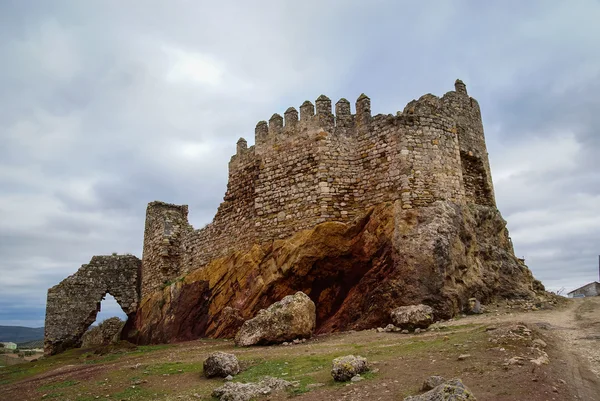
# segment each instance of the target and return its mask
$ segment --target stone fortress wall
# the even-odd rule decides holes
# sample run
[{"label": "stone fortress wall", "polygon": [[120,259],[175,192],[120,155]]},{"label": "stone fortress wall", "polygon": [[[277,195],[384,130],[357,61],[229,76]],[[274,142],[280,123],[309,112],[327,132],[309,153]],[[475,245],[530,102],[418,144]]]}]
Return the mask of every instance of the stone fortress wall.
[{"label": "stone fortress wall", "polygon": [[150,203],[147,209],[141,277],[141,293],[143,297],[178,276],[206,265],[211,260],[265,241],[284,238],[298,231],[325,221],[349,221],[362,214],[366,208],[383,202],[400,200],[403,208],[418,208],[439,200],[495,206],[495,201],[479,106],[476,100],[468,96],[464,82],[456,80],[455,89],[440,98],[429,94],[411,102],[397,115],[371,115],[370,99],[362,94],[356,102],[356,113],[352,115],[349,101],[342,99],[335,104],[335,115],[330,100],[322,95],[313,103],[306,101],[300,107],[300,114],[293,108],[287,109],[283,116],[275,113],[268,122],[260,121],[255,128],[255,145],[248,148],[246,140],[239,138],[236,154],[229,161],[229,177],[226,194],[211,224],[196,231],[187,221],[188,207],[157,202]]}]

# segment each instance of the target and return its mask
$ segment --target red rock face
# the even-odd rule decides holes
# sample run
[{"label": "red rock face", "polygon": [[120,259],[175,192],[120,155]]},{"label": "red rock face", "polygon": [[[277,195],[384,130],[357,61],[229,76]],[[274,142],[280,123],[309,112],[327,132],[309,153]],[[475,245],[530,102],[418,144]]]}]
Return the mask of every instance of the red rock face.
[{"label": "red rock face", "polygon": [[379,205],[352,223],[327,222],[283,240],[278,240],[216,260],[194,271],[173,284],[144,298],[138,311],[130,339],[142,343],[157,343],[187,340],[203,337],[233,337],[243,320],[252,318],[260,310],[297,291],[305,292],[316,304],[318,333],[383,326],[391,322],[390,311],[399,306],[422,303],[433,307],[437,318],[447,318],[468,307],[468,298],[475,297],[484,302],[494,297],[532,297],[534,281],[530,271],[514,255],[504,221],[495,208],[484,206],[462,206],[447,202],[436,202],[429,207],[405,210],[401,209],[399,203]]}]

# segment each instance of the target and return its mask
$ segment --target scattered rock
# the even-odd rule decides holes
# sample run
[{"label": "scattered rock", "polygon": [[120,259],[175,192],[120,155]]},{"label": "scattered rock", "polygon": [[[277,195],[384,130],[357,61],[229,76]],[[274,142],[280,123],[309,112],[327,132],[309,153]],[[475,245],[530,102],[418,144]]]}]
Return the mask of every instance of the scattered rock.
[{"label": "scattered rock", "polygon": [[331,373],[335,381],[346,381],[350,380],[355,376],[368,370],[368,364],[366,358],[360,356],[349,355],[337,358],[333,360],[332,368]]},{"label": "scattered rock", "polygon": [[409,334],[409,330],[405,329],[401,331],[401,334]]},{"label": "scattered rock", "polygon": [[534,347],[542,348],[546,348],[547,345],[546,342],[540,339],[534,339],[532,343]]},{"label": "scattered rock", "polygon": [[550,361],[546,353],[544,353],[537,358],[533,359],[530,360],[530,362],[537,366],[546,365],[550,363]]},{"label": "scattered rock", "polygon": [[469,389],[463,384],[461,380],[456,378],[448,381],[435,387],[435,388],[423,394],[415,396],[411,396],[404,398],[404,401],[476,401],[475,397]]},{"label": "scattered rock", "polygon": [[521,366],[525,364],[525,358],[516,356],[507,360],[504,364],[506,366],[518,365]]},{"label": "scattered rock", "polygon": [[121,332],[125,324],[124,321],[117,317],[113,317],[103,321],[97,326],[92,327],[82,336],[82,348],[97,346],[114,344],[119,341]]},{"label": "scattered rock", "polygon": [[469,358],[472,356],[469,354],[461,354],[460,356],[459,354],[458,360],[461,361]]},{"label": "scattered rock", "polygon": [[267,310],[260,310],[256,317],[246,321],[238,332],[235,339],[236,345],[241,346],[248,346],[258,344],[280,343],[286,341],[290,341],[296,338],[302,338],[311,337],[316,324],[315,304],[307,295],[300,291],[295,294],[287,296],[280,301],[274,303]]},{"label": "scattered rock", "polygon": [[204,374],[207,378],[215,377],[216,376],[224,378],[238,374],[241,371],[237,357],[232,354],[218,351],[209,355],[209,357],[203,362]]},{"label": "scattered rock", "polygon": [[293,383],[280,379],[267,376],[257,383],[248,383],[228,382],[212,391],[212,396],[218,398],[222,401],[248,401],[257,397],[270,394],[272,392],[281,390],[294,385]]},{"label": "scattered rock", "polygon": [[353,376],[351,379],[352,382],[356,382],[364,380],[362,379],[364,378],[359,375],[361,374],[356,374],[358,375]]},{"label": "scattered rock", "polygon": [[469,300],[469,304],[467,312],[469,314],[479,314],[483,313],[483,310],[481,305],[479,301],[475,298],[470,298]]},{"label": "scattered rock", "polygon": [[446,382],[446,379],[441,376],[429,376],[423,383],[421,389],[423,391],[427,391],[431,390],[440,385]]},{"label": "scattered rock", "polygon": [[231,375],[227,375],[225,378],[226,381],[231,381],[233,380],[233,376]]},{"label": "scattered rock", "polygon": [[422,331],[421,330],[420,328],[416,328],[414,331],[415,334],[418,334]]},{"label": "scattered rock", "polygon": [[391,317],[394,325],[403,329],[412,330],[418,328],[426,328],[433,323],[433,309],[429,306],[421,304],[419,305],[414,305],[404,306],[394,309],[391,313]]}]

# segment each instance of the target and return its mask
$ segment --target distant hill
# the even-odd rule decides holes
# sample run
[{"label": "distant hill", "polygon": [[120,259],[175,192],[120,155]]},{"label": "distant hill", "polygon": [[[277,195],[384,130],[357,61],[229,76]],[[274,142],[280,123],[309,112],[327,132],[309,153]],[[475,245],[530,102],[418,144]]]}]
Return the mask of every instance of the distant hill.
[{"label": "distant hill", "polygon": [[28,341],[29,342],[18,343],[17,345],[19,349],[35,349],[44,348],[44,341],[45,340],[41,339],[40,340]]},{"label": "distant hill", "polygon": [[36,328],[25,327],[19,326],[0,326],[0,342],[11,342],[18,343],[39,340],[44,338],[44,327]]}]

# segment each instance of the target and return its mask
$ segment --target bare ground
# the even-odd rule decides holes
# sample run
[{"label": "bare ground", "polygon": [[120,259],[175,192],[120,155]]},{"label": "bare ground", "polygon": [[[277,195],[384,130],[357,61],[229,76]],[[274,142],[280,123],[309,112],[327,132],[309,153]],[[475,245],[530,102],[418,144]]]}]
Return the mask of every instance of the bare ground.
[{"label": "bare ground", "polygon": [[[233,352],[240,358],[244,371],[236,377],[236,381],[254,381],[266,374],[300,382],[298,386],[288,392],[273,394],[262,399],[281,400],[292,397],[299,400],[399,400],[408,395],[417,394],[423,380],[430,375],[441,375],[447,378],[458,377],[470,388],[479,400],[575,400],[600,401],[600,297],[573,300],[562,308],[532,312],[493,306],[491,313],[463,318],[438,325],[437,329],[414,335],[368,331],[343,333],[316,337],[303,345],[237,348],[228,340],[199,340],[172,345],[139,347],[135,350],[112,350],[102,355],[94,354],[93,350],[73,350],[61,355],[21,365],[0,369],[0,399],[13,401],[46,399],[86,401],[99,399],[110,400],[210,400],[211,391],[223,383],[217,379],[208,380],[202,377],[202,362],[210,352],[217,350]],[[372,365],[372,371],[359,383],[341,384],[333,382],[329,372],[332,358],[348,354],[366,356]],[[550,362],[539,366],[530,361],[540,358],[546,351]],[[533,347],[533,339],[541,339],[548,345],[540,350]],[[471,355],[463,360],[457,360],[460,354]],[[512,357],[518,363],[506,364]]]}]

